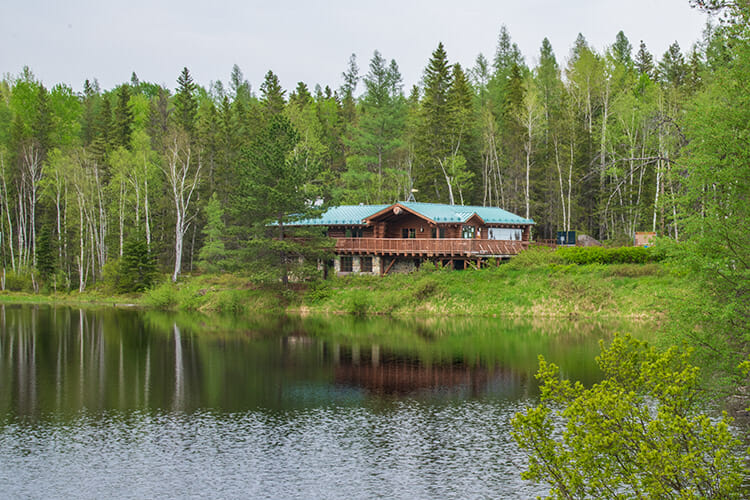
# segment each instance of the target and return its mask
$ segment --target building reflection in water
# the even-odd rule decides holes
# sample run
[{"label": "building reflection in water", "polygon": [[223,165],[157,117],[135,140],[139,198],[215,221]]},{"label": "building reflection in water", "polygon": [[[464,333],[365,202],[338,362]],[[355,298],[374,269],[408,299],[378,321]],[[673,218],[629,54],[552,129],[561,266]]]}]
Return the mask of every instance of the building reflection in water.
[{"label": "building reflection in water", "polygon": [[[225,332],[203,331],[183,318],[181,324],[175,316],[112,309],[88,310],[59,307],[0,305],[0,416],[76,415],[82,411],[121,411],[151,409],[180,412],[201,409],[240,411],[259,408],[274,410],[336,404],[356,404],[364,397],[414,397],[443,398],[488,397],[517,398],[535,391],[533,377],[537,366],[536,355],[548,348],[550,336],[533,334],[481,334],[456,341],[448,334],[433,338],[400,332],[399,343],[388,344],[389,333],[376,342],[342,340],[348,330],[329,325],[319,318],[314,324],[329,330],[316,330],[300,322],[285,330],[272,321],[265,327],[232,329]],[[594,359],[586,350],[596,349],[595,339],[582,345],[570,366],[584,366],[578,358]],[[557,343],[557,358],[576,353],[568,344]]]}]

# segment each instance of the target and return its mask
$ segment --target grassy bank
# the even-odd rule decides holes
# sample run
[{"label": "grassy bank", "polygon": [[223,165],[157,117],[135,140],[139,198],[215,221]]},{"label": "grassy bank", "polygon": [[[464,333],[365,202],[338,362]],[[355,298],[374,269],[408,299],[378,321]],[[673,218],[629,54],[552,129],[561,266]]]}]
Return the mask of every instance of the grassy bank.
[{"label": "grassy bank", "polygon": [[505,264],[497,268],[458,272],[445,271],[419,272],[409,275],[395,275],[384,278],[358,277],[339,278],[323,284],[310,291],[301,305],[301,309],[318,312],[345,312],[354,314],[429,315],[465,315],[519,317],[576,317],[662,319],[678,303],[689,299],[692,293],[688,280],[669,271],[663,264],[645,264],[587,265],[582,266],[552,264],[523,266],[519,264]]},{"label": "grassy bank", "polygon": [[452,271],[425,267],[418,272],[380,277],[364,276],[338,277],[312,284],[299,284],[287,289],[277,286],[259,285],[250,278],[234,275],[209,275],[186,277],[175,285],[167,281],[141,295],[111,295],[101,292],[44,295],[5,293],[0,295],[0,301],[75,304],[125,305],[164,310],[188,310],[246,314],[257,312],[339,313],[360,315],[375,314],[398,316],[470,316],[601,318],[664,320],[669,312],[695,301],[695,291],[689,279],[661,263],[569,264],[551,253],[529,251],[504,264],[480,270]]}]

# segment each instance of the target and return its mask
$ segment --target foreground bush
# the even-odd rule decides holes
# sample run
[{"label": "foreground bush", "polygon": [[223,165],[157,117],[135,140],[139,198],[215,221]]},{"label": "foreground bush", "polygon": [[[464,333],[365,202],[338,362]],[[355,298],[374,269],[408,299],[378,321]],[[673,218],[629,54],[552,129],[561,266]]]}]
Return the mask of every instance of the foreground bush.
[{"label": "foreground bush", "polygon": [[548,483],[551,488],[548,499],[574,499],[677,498],[682,499],[713,498],[732,499],[747,498],[741,490],[746,452],[739,449],[740,444],[729,428],[731,420],[725,415],[718,419],[711,419],[699,409],[698,368],[688,364],[688,354],[675,348],[662,353],[630,337],[616,336],[609,348],[603,350],[597,361],[606,378],[587,390],[581,384],[559,379],[559,368],[541,358],[537,378],[541,383],[541,404],[513,418],[514,438],[529,455],[529,468],[521,476],[526,479]]}]

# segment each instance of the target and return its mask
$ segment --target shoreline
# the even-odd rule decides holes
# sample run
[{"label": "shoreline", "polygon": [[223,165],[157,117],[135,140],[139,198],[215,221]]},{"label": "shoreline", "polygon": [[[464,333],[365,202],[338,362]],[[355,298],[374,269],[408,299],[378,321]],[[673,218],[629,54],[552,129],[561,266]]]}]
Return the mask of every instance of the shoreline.
[{"label": "shoreline", "polygon": [[41,304],[177,311],[195,311],[207,314],[224,313],[243,315],[262,313],[284,313],[305,316],[322,314],[395,317],[475,317],[507,319],[528,318],[583,320],[604,320],[623,319],[660,325],[669,320],[674,306],[695,300],[696,291],[686,276],[671,272],[663,265],[645,264],[611,265],[506,267],[466,271],[433,271],[381,277],[357,276],[339,277],[287,289],[253,283],[250,278],[236,275],[212,275],[188,276],[176,284],[167,281],[139,295],[108,295],[98,291],[47,295],[4,291],[0,293],[0,304]]}]

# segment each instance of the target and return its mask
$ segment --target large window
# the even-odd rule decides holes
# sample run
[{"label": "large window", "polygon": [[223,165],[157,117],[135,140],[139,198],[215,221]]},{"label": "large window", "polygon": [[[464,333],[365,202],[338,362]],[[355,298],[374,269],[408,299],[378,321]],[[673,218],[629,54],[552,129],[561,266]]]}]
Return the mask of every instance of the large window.
[{"label": "large window", "polygon": [[371,273],[373,268],[373,264],[372,257],[360,257],[360,272],[367,273]]},{"label": "large window", "polygon": [[346,229],[345,235],[346,237],[355,238],[359,238],[363,237],[363,229],[361,228],[348,228],[350,229]]},{"label": "large window", "polygon": [[340,272],[352,272],[353,268],[353,258],[350,256],[342,256],[340,259]]},{"label": "large window", "polygon": [[402,228],[402,238],[416,238],[416,229],[414,228]]}]

